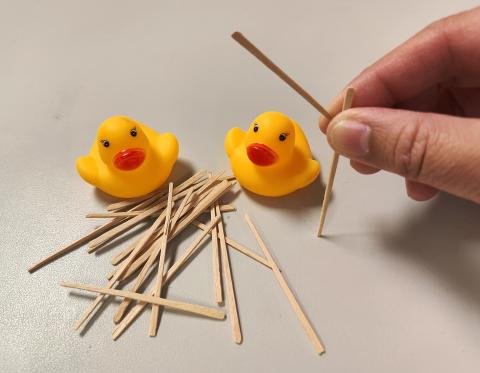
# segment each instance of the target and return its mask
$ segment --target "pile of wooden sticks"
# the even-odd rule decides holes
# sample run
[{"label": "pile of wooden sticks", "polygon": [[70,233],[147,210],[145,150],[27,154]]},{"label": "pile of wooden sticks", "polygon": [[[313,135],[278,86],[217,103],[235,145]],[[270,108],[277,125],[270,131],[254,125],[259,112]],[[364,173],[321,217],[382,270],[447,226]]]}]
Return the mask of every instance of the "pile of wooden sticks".
[{"label": "pile of wooden sticks", "polygon": [[[38,263],[28,270],[32,272],[76,247],[88,242],[88,252],[94,252],[148,219],[152,223],[139,237],[113,257],[112,264],[116,267],[108,276],[108,284],[103,287],[63,282],[61,286],[98,293],[97,297],[75,324],[76,331],[86,324],[109,295],[123,298],[114,316],[115,326],[112,335],[113,340],[117,339],[145,308],[151,307],[149,331],[149,336],[155,336],[158,329],[160,308],[164,307],[215,319],[225,319],[225,312],[220,308],[214,308],[162,298],[162,290],[202,247],[207,237],[211,237],[213,282],[213,295],[216,303],[220,306],[225,302],[232,330],[233,340],[237,343],[241,343],[242,335],[235,292],[229,258],[229,248],[235,249],[272,270],[311,341],[317,353],[323,353],[324,349],[318,337],[289,287],[282,274],[250,218],[246,215],[246,221],[264,254],[264,258],[225,235],[222,213],[236,210],[233,206],[220,204],[220,198],[236,184],[232,176],[223,176],[223,172],[213,175],[202,170],[175,187],[170,183],[168,187],[143,197],[119,202],[109,205],[106,213],[86,215],[90,218],[110,218],[111,220],[86,236]],[[201,230],[179,259],[166,269],[166,252],[172,246],[167,243],[192,224]],[[151,290],[145,290],[147,280],[152,274],[156,276]],[[203,214],[209,214],[210,222],[205,224],[198,219]],[[131,285],[129,290],[117,289]]]}]

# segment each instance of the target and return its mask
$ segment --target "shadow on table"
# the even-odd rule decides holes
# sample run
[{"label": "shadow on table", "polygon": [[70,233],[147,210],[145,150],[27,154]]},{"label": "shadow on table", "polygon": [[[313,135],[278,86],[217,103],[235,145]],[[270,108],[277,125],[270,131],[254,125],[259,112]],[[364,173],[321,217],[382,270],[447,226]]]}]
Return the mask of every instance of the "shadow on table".
[{"label": "shadow on table", "polygon": [[[184,181],[195,173],[194,168],[191,163],[183,159],[179,159],[175,164],[171,173],[167,181],[161,187],[168,186],[168,182],[172,182],[176,185]],[[121,198],[117,198],[109,195],[98,188],[94,188],[93,194],[95,199],[99,202],[105,204],[110,204],[125,199]]]},{"label": "shadow on table", "polygon": [[[323,182],[321,177],[318,177],[313,183],[304,188],[282,197],[268,197],[255,194],[245,189],[242,189],[247,197],[257,203],[269,208],[289,210],[296,210],[311,207],[317,207],[321,206],[325,189],[325,185]],[[332,192],[332,199],[334,197]]]},{"label": "shadow on table", "polygon": [[400,226],[379,233],[387,249],[392,250],[395,254],[424,267],[454,289],[456,294],[480,310],[480,205],[475,204],[443,193],[419,216],[413,217]]}]

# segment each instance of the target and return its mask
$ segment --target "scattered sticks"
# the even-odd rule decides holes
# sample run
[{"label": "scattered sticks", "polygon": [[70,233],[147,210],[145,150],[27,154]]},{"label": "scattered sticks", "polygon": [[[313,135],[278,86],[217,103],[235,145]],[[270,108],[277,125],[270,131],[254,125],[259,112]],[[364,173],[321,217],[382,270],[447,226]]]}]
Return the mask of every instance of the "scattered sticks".
[{"label": "scattered sticks", "polygon": [[[227,303],[234,342],[238,344],[242,343],[242,336],[236,301],[236,297],[231,270],[229,256],[227,248],[222,220],[219,221],[218,228],[218,237],[220,244],[221,260],[226,288],[226,293]],[[216,215],[221,218],[221,213],[217,204],[215,210]]]},{"label": "scattered sticks", "polygon": [[[219,221],[219,217],[210,223],[205,229],[194,241],[185,252],[180,259],[177,260],[164,276],[163,281],[164,284],[167,284],[176,274],[188,261],[194,254],[200,246],[201,243],[205,237],[210,231]],[[115,328],[112,334],[112,337],[115,341],[123,332],[134,320],[143,310],[146,307],[147,303],[143,302],[139,302],[123,319]],[[152,295],[153,297],[153,290]]]},{"label": "scattered sticks", "polygon": [[[170,223],[172,208],[172,193],[173,185],[171,182],[169,186],[169,191],[167,209],[166,218],[163,230],[163,236],[161,240],[160,259],[159,257],[158,272],[153,292],[153,296],[160,298],[161,292],[162,292],[163,276],[165,261],[165,257],[168,238],[170,227]],[[159,305],[152,305],[152,311],[151,315],[149,332],[150,336],[155,336],[157,329],[159,313]],[[189,200],[193,191],[192,187],[183,200]],[[178,210],[180,215],[183,209],[181,204]],[[173,220],[171,225],[175,225],[176,221],[177,220]]]},{"label": "scattered sticks", "polygon": [[62,282],[61,286],[69,288],[84,290],[101,294],[117,296],[136,300],[151,304],[163,306],[174,309],[203,316],[214,319],[223,320],[225,317],[225,313],[220,310],[211,308],[168,299],[150,296],[133,292],[126,291],[108,288],[103,288],[90,285],[77,284],[68,282]]},{"label": "scattered sticks", "polygon": [[[318,237],[322,236],[323,228],[329,204],[332,190],[337,168],[339,158],[339,154],[336,152],[334,152],[331,162],[327,185],[325,191],[321,211],[320,216],[320,220],[317,232]],[[354,88],[348,88],[344,99],[342,111],[347,110],[352,106],[354,95]]]},{"label": "scattered sticks", "polygon": [[[88,243],[90,253],[116,237],[130,230],[148,218],[153,218],[149,227],[136,239],[113,257],[112,264],[118,267],[110,274],[108,284],[103,287],[65,282],[60,285],[65,287],[93,292],[99,294],[75,325],[75,329],[79,329],[87,320],[91,320],[99,305],[109,296],[117,296],[123,299],[113,319],[116,324],[111,336],[115,341],[147,306],[151,304],[152,310],[150,317],[149,336],[156,336],[158,327],[160,306],[219,320],[226,318],[223,310],[162,298],[162,290],[196,254],[203,246],[206,237],[212,238],[212,259],[213,291],[216,303],[222,305],[225,285],[225,300],[229,315],[234,343],[242,343],[242,334],[228,248],[234,249],[272,270],[318,353],[322,353],[324,349],[319,339],[287,284],[278,266],[273,259],[248,216],[245,217],[265,256],[259,255],[225,235],[225,231],[222,219],[222,211],[231,211],[235,208],[230,205],[220,205],[219,200],[235,183],[230,176],[223,176],[223,172],[208,176],[204,170],[176,187],[170,182],[167,192],[164,188],[141,198],[123,201],[110,205],[108,215],[112,220],[85,236],[30,268],[32,272],[70,250],[83,244]],[[165,268],[167,244],[191,224],[202,230],[170,268]],[[153,285],[146,294],[139,293],[150,274],[156,268],[156,275]],[[119,285],[138,272],[130,291],[116,289]],[[210,222],[206,225],[197,219],[207,211],[210,215]],[[181,200],[178,207],[174,208],[174,201]]]},{"label": "scattered sticks", "polygon": [[312,326],[295,297],[293,293],[280,270],[259,234],[255,226],[248,215],[245,214],[245,219],[249,227],[268,261],[271,264],[273,272],[282,289],[286,295],[293,309],[302,325],[314,348],[317,353],[321,354],[325,352],[324,347]]},{"label": "scattered sticks", "polygon": [[[221,304],[223,302],[223,298],[222,283],[220,267],[220,258],[218,242],[218,234],[217,227],[213,227],[211,232],[212,254],[212,267],[214,291],[214,297],[217,304]],[[212,205],[210,213],[212,222],[217,218],[216,214],[216,209],[217,203]]]}]

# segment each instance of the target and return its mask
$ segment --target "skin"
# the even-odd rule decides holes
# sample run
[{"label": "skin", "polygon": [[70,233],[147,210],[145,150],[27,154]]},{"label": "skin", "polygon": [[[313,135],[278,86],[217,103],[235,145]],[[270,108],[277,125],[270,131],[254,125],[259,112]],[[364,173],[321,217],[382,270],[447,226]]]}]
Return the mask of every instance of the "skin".
[{"label": "skin", "polygon": [[422,201],[434,197],[439,190],[480,203],[480,118],[480,17],[480,7],[435,22],[424,29],[362,72],[348,85],[355,88],[354,108],[340,113],[344,94],[344,90],[334,99],[329,111],[336,116],[329,122],[322,118],[319,124],[333,149],[350,159],[353,168],[363,174],[371,174],[383,169],[405,177],[407,194],[415,200]]}]

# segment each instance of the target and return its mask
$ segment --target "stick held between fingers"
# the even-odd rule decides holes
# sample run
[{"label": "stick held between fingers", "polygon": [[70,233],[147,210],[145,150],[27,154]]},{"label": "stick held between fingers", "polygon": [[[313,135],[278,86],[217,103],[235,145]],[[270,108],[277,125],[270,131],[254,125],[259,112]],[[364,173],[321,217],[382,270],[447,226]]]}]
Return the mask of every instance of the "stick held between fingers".
[{"label": "stick held between fingers", "polygon": [[[324,193],[324,197],[320,214],[320,219],[317,231],[317,237],[321,237],[330,200],[338,164],[339,157],[338,153],[334,152],[333,156],[331,161],[329,174],[326,188]],[[344,100],[343,107],[342,111],[347,110],[352,106],[354,95],[355,92],[353,88],[349,87],[346,92]]]}]

